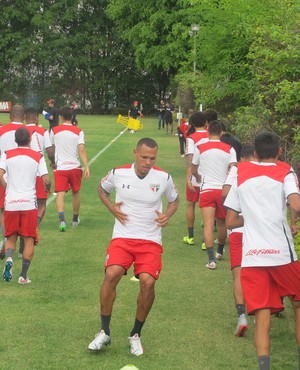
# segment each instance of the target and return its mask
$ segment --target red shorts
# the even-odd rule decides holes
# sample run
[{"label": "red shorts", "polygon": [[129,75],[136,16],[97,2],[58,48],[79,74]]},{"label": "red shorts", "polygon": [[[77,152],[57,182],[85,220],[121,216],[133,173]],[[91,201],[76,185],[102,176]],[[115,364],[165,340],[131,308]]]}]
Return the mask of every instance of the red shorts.
[{"label": "red shorts", "polygon": [[186,188],[186,200],[195,203],[197,203],[199,200],[200,187],[194,186],[195,190],[196,191],[192,191],[187,185]]},{"label": "red shorts", "polygon": [[4,205],[5,197],[6,189],[0,185],[0,209],[4,209]]},{"label": "red shorts", "polygon": [[298,261],[296,261],[285,265],[266,267],[243,267],[241,270],[241,281],[246,303],[248,314],[254,314],[256,310],[269,308],[272,313],[281,312],[284,308],[280,297],[289,296],[296,301],[300,300],[300,265]]},{"label": "red shorts", "polygon": [[48,197],[48,193],[46,192],[42,178],[39,176],[37,176],[36,179],[36,193],[37,199],[47,199]]},{"label": "red shorts", "polygon": [[221,219],[225,219],[226,217],[226,210],[224,206],[223,207],[222,193],[222,189],[209,189],[200,192],[200,196],[199,205],[200,208],[213,207],[216,209],[215,213],[215,217]]},{"label": "red shorts", "polygon": [[71,189],[74,193],[79,191],[81,187],[82,173],[82,169],[80,168],[75,168],[77,169],[65,170],[58,170],[54,171],[55,191],[56,192],[67,191]]},{"label": "red shorts", "polygon": [[32,237],[37,238],[38,218],[37,208],[32,210],[20,211],[4,211],[5,236],[7,237],[13,235],[20,235],[26,237]]},{"label": "red shorts", "polygon": [[141,273],[147,273],[154,277],[157,281],[159,277],[162,267],[162,259],[161,257],[163,250],[161,245],[152,241],[121,238],[115,238],[110,243],[107,250],[105,269],[112,265],[121,265],[125,270],[125,275],[132,264],[134,263],[134,275],[137,276]]},{"label": "red shorts", "polygon": [[231,269],[242,266],[241,265],[242,257],[242,245],[243,233],[241,232],[234,232],[233,230],[229,236],[229,245],[230,261]]}]

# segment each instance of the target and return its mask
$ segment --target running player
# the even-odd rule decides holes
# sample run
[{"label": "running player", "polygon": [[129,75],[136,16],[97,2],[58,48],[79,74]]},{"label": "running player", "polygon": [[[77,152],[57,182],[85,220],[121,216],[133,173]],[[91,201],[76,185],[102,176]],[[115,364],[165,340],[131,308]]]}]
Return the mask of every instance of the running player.
[{"label": "running player", "polygon": [[[213,121],[209,123],[208,131],[209,141],[198,146],[198,150],[194,154],[192,162],[192,174],[196,177],[196,181],[200,184],[200,200],[199,205],[201,209],[204,226],[204,240],[208,256],[208,264],[205,266],[214,271],[216,267],[215,259],[220,260],[223,255],[223,251],[227,233],[225,225],[226,212],[223,205],[222,196],[222,187],[230,166],[237,163],[235,150],[227,144],[220,141],[222,129],[219,121]],[[216,255],[214,253],[214,227],[215,217],[217,221],[218,231],[218,249]]]},{"label": "running player", "polygon": [[[27,275],[28,270],[34,253],[34,240],[36,236],[37,226],[36,192],[35,189],[36,177],[38,173],[42,178],[45,188],[49,192],[51,184],[45,160],[42,154],[30,149],[30,132],[24,127],[20,127],[15,132],[15,139],[18,146],[16,149],[7,150],[1,155],[0,170],[0,181],[2,186],[6,188],[4,217],[5,227],[5,235],[7,239],[5,246],[6,261],[3,273],[4,280],[8,282],[12,279],[13,253],[16,248],[16,243],[18,235],[22,235],[25,243],[23,255],[22,270],[18,280],[18,284],[27,284],[31,282]],[[3,177],[4,173],[7,173],[7,185]]]},{"label": "running player", "polygon": [[186,140],[186,164],[187,168],[186,179],[186,198],[187,202],[186,215],[186,220],[188,235],[183,237],[183,242],[189,245],[194,245],[194,234],[195,212],[195,204],[199,202],[199,194],[200,190],[199,185],[196,181],[195,177],[191,174],[191,167],[193,156],[198,145],[207,141],[208,141],[207,122],[206,115],[202,112],[196,112],[189,118],[189,123],[194,126],[196,131],[188,136]]},{"label": "running player", "polygon": [[[19,127],[23,125],[24,115],[24,109],[21,105],[15,104],[17,105],[12,106],[10,113],[10,123],[7,124],[0,127],[0,155],[6,151],[17,147],[15,140],[15,132]],[[5,190],[0,184],[0,204],[1,222],[1,226],[3,238],[3,246],[1,252],[1,259],[5,258],[5,237],[4,239],[5,231],[3,215],[4,207]]]},{"label": "running player", "polygon": [[[239,337],[245,336],[248,329],[248,325],[247,318],[245,314],[246,312],[245,301],[240,280],[240,275],[242,256],[242,249],[243,227],[230,230],[228,230],[229,238],[229,245],[230,261],[233,280],[233,291],[236,308],[238,316],[238,321],[236,329],[234,334]],[[232,166],[230,169],[223,186],[222,194],[224,201],[232,185],[236,179],[237,173],[237,166]],[[246,145],[242,147],[241,156],[241,161],[255,161],[254,152],[254,147],[250,145]]]},{"label": "running player", "polygon": [[255,314],[255,341],[259,370],[270,370],[270,337],[271,313],[283,311],[282,297],[288,296],[293,304],[296,319],[295,330],[300,366],[300,268],[294,246],[291,231],[287,221],[286,201],[288,200],[291,209],[298,215],[300,214],[300,197],[297,178],[289,166],[277,165],[278,157],[281,153],[279,137],[272,132],[265,132],[258,135],[255,139],[255,155],[258,162],[245,162],[239,164],[237,180],[230,190],[225,201],[225,206],[228,207],[226,221],[228,229],[244,226],[243,248],[241,278],[248,314]]},{"label": "running player", "polygon": [[78,226],[79,222],[80,200],[80,192],[82,176],[82,169],[80,165],[80,158],[84,166],[83,174],[86,180],[89,178],[90,173],[89,171],[88,160],[85,148],[84,133],[79,127],[72,125],[72,111],[69,107],[65,107],[60,110],[60,114],[62,118],[62,125],[54,127],[50,133],[50,139],[55,148],[55,165],[53,166],[54,172],[55,192],[57,193],[56,202],[56,206],[60,223],[59,225],[59,229],[62,233],[66,231],[66,226],[64,208],[64,203],[65,193],[70,189],[72,190],[73,212],[72,226]]},{"label": "running player", "polygon": [[[137,307],[135,323],[129,337],[130,349],[131,353],[138,356],[144,353],[140,338],[142,328],[154,301],[154,287],[162,268],[161,256],[162,252],[161,228],[167,226],[171,217],[176,211],[179,205],[178,194],[171,177],[168,173],[154,166],[158,150],[157,144],[152,138],[143,138],[138,143],[134,152],[136,163],[116,168],[109,172],[107,176],[103,178],[98,188],[99,197],[104,204],[115,217],[115,223],[111,242],[107,250],[104,281],[100,290],[101,322],[100,331],[88,347],[91,350],[97,351],[110,343],[110,322],[113,306],[116,296],[116,288],[120,280],[134,262],[134,275],[140,282],[140,290],[137,302]],[[164,195],[168,203],[166,210],[162,212],[162,199]],[[111,202],[110,194],[116,190],[116,203]]]}]

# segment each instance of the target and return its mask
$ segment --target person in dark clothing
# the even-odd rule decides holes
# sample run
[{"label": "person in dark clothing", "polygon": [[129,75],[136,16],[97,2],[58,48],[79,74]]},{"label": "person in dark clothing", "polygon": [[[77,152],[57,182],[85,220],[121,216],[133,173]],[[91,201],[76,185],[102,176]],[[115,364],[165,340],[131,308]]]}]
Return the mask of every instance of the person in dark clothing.
[{"label": "person in dark clothing", "polygon": [[141,113],[138,107],[138,101],[134,101],[133,105],[129,111],[128,112],[128,117],[131,118],[137,119],[140,115],[141,117]]},{"label": "person in dark clothing", "polygon": [[222,122],[221,121],[222,131],[222,135],[220,139],[223,142],[229,145],[234,148],[236,152],[237,160],[239,162],[241,158],[242,144],[236,139],[227,132],[226,131],[226,127],[224,123]]},{"label": "person in dark clothing", "polygon": [[49,99],[47,103],[49,107],[49,111],[48,112],[50,115],[48,121],[49,119],[49,131],[54,127],[59,125],[59,111],[56,107],[55,109],[55,103],[54,99]]},{"label": "person in dark clothing", "polygon": [[163,130],[165,123],[165,104],[163,99],[162,101],[161,99],[160,104],[157,109],[159,113],[158,114],[158,128],[160,131],[161,127]]}]

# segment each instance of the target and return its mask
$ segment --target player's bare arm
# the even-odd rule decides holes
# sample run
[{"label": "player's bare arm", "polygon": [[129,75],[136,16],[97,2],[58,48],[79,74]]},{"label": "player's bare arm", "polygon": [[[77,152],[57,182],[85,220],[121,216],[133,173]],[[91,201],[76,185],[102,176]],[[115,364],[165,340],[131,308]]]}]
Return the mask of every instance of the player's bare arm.
[{"label": "player's bare arm", "polygon": [[300,216],[300,195],[296,193],[288,196],[288,201],[290,209],[290,226],[292,234],[294,237],[296,235],[300,228],[300,227],[296,225],[296,223]]},{"label": "player's bare arm", "polygon": [[244,225],[244,221],[243,216],[242,216],[237,212],[231,209],[227,209],[226,222],[226,228],[230,230],[233,229],[240,227],[241,227]]},{"label": "player's bare arm", "polygon": [[191,172],[192,158],[193,156],[189,154],[186,157],[186,164],[187,168],[186,177],[186,182],[187,186],[190,190],[195,191],[195,189],[193,185],[192,184],[192,170]]},{"label": "player's bare arm", "polygon": [[167,209],[164,213],[158,212],[160,211],[155,211],[158,217],[155,220],[155,221],[159,227],[166,227],[168,224],[169,220],[176,211],[178,209],[179,203],[179,197],[177,197],[175,201],[171,202],[168,203]]},{"label": "player's bare arm", "polygon": [[50,147],[46,148],[46,152],[49,160],[50,160],[50,165],[52,169],[56,169],[55,156],[55,147],[53,144],[52,147]]},{"label": "player's bare arm", "polygon": [[0,169],[0,185],[4,188],[6,188],[7,183],[6,182],[3,177],[5,173],[6,172],[2,169]]},{"label": "player's bare arm", "polygon": [[87,181],[88,177],[89,179],[90,173],[88,164],[88,160],[84,144],[80,144],[79,147],[79,154],[82,162],[84,166],[84,177]]},{"label": "player's bare arm", "polygon": [[128,220],[128,215],[122,212],[121,209],[122,202],[116,203],[112,203],[110,198],[110,194],[104,190],[100,184],[98,187],[98,194],[100,199],[103,203],[108,209],[122,225],[125,225],[127,220]]},{"label": "player's bare arm", "polygon": [[191,164],[191,172],[192,174],[195,178],[198,184],[199,183],[201,182],[201,177],[199,173],[198,172],[198,168],[199,166],[192,163]]}]

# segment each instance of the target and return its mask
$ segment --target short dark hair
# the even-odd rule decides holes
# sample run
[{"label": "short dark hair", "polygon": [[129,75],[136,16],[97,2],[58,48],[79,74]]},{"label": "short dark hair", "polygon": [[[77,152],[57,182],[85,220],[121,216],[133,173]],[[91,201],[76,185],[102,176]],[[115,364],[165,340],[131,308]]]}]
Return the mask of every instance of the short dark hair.
[{"label": "short dark hair", "polygon": [[210,122],[208,128],[208,133],[211,135],[217,135],[221,136],[222,130],[221,122],[217,120]]},{"label": "short dark hair", "polygon": [[256,136],[254,143],[254,147],[257,155],[260,159],[272,159],[277,157],[280,146],[280,140],[279,136],[271,132],[262,132]]},{"label": "short dark hair", "polygon": [[15,140],[19,147],[20,146],[25,146],[29,144],[30,142],[30,135],[29,131],[26,127],[22,126],[24,127],[19,127],[15,132]]},{"label": "short dark hair", "polygon": [[23,119],[24,115],[24,109],[22,105],[16,104],[14,105],[13,105],[11,109],[10,114],[11,119]]},{"label": "short dark hair", "polygon": [[26,109],[25,113],[26,119],[27,120],[31,121],[36,118],[37,118],[39,114],[38,110],[32,107],[31,107],[27,109]]},{"label": "short dark hair", "polygon": [[207,120],[205,114],[202,112],[196,112],[190,117],[189,122],[191,124],[195,127],[204,127],[206,123]]},{"label": "short dark hair", "polygon": [[65,106],[61,108],[60,109],[60,114],[64,119],[68,121],[72,120],[73,113],[71,108],[66,106]]},{"label": "short dark hair", "polygon": [[241,155],[242,158],[250,159],[252,159],[250,158],[254,156],[254,146],[249,144],[246,144],[242,146]]},{"label": "short dark hair", "polygon": [[206,115],[206,121],[207,119],[208,123],[214,121],[216,121],[218,118],[218,114],[216,110],[212,109],[209,108],[204,111],[205,117]]},{"label": "short dark hair", "polygon": [[145,145],[151,148],[158,148],[157,142],[154,139],[150,138],[143,138],[139,140],[136,147],[137,148],[142,147],[140,146]]}]

